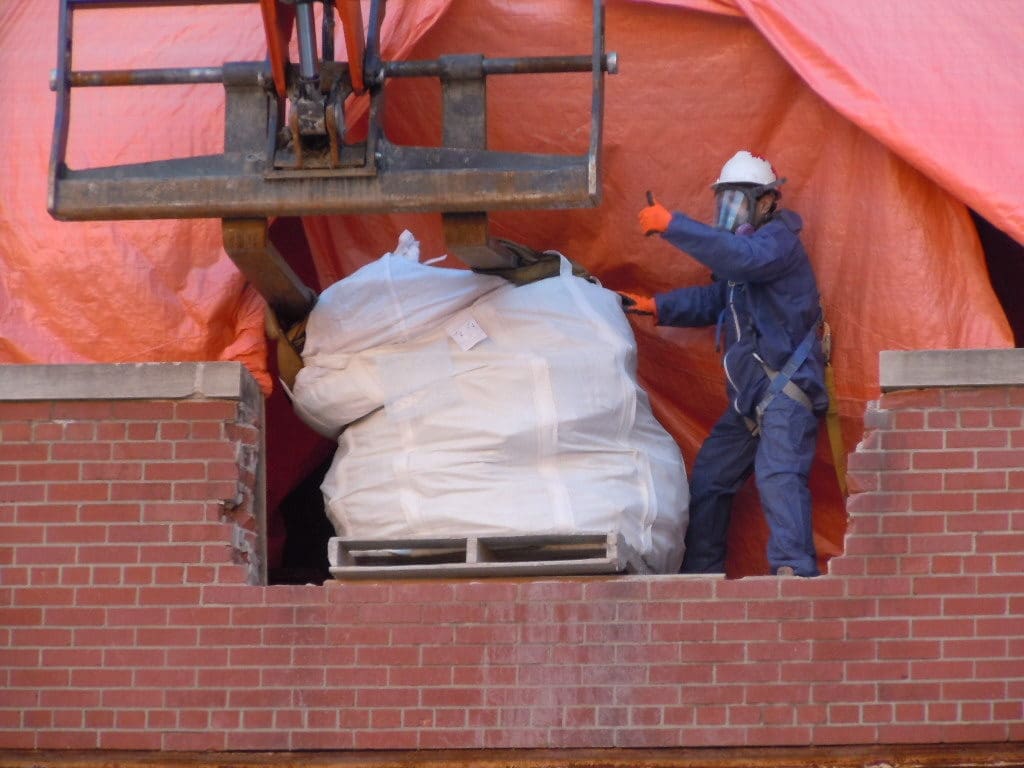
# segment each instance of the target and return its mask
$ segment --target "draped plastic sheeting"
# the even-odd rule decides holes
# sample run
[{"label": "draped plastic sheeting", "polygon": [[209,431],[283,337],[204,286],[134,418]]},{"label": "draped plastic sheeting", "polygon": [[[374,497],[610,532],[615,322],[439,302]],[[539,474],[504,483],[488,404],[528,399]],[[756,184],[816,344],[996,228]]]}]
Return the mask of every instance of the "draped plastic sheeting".
[{"label": "draped plastic sheeting", "polygon": [[[659,239],[640,236],[634,218],[649,188],[668,206],[705,218],[711,214],[710,182],[735,149],[764,153],[787,179],[783,203],[804,215],[804,242],[815,265],[834,339],[840,410],[848,449],[859,439],[865,401],[877,395],[877,353],[883,349],[1008,347],[1013,337],[991,287],[968,205],[1019,241],[1024,240],[1024,215],[1017,201],[1024,160],[1016,144],[1024,126],[1024,90],[1014,75],[1024,52],[1024,5],[997,0],[960,4],[907,0],[862,4],[823,4],[814,0],[670,0],[640,2],[608,1],[606,47],[619,54],[621,74],[607,77],[602,205],[598,209],[493,213],[491,233],[541,249],[558,248],[613,288],[647,293],[708,280],[707,270]],[[45,211],[46,175],[54,99],[46,84],[55,60],[56,7],[45,0],[14,0],[0,4],[0,64],[3,70],[5,166],[0,193],[0,363],[213,359],[242,359],[267,386],[259,301],[221,250],[217,222],[57,223]],[[422,0],[390,4],[384,32],[386,58],[432,58],[444,53],[481,52],[491,57],[589,53],[591,0]],[[217,86],[75,91],[69,161],[73,167],[214,152],[222,146],[222,93]],[[76,15],[76,69],[210,65],[263,57],[263,38],[255,5],[190,9],[92,11]],[[679,442],[688,463],[725,403],[722,371],[709,329],[659,329],[636,319],[641,378],[660,420]],[[583,74],[489,78],[489,138],[492,148],[583,153],[588,141],[590,77]],[[404,228],[416,234],[427,258],[444,252],[439,216],[422,214],[305,220],[322,288],[387,251]],[[437,82],[405,79],[389,86],[388,134],[399,143],[437,143],[441,133]],[[824,558],[841,549],[845,518],[824,438],[812,478],[817,545]],[[749,488],[738,503],[728,568],[735,575],[764,571],[764,526]]]}]

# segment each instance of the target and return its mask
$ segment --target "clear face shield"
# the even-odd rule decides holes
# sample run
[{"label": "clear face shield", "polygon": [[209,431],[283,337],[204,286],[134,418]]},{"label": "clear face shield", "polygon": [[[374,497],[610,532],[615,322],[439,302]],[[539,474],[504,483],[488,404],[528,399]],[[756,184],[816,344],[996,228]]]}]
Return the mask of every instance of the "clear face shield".
[{"label": "clear face shield", "polygon": [[752,224],[752,218],[755,207],[755,202],[746,190],[734,187],[717,189],[715,196],[715,205],[714,224],[716,228],[734,232],[743,224]]},{"label": "clear face shield", "polygon": [[[715,192],[714,227],[736,233],[741,226],[751,230],[769,218],[774,211],[779,194],[777,187],[785,182],[784,178],[770,184],[760,185],[721,185]],[[762,208],[759,216],[758,209],[758,202],[765,194],[773,194],[772,202],[766,211]]]}]

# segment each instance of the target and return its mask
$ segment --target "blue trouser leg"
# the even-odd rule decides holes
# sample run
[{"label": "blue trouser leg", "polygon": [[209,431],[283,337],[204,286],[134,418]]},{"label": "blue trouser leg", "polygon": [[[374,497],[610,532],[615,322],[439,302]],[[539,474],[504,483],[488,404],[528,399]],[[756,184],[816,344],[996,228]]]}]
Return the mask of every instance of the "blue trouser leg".
[{"label": "blue trouser leg", "polygon": [[757,441],[751,434],[744,420],[730,408],[717,422],[698,452],[691,474],[690,517],[685,538],[686,549],[680,573],[724,573],[726,543],[733,498],[753,469]]},{"label": "blue trouser leg", "polygon": [[773,574],[780,566],[791,566],[799,576],[817,576],[818,570],[812,532],[811,513],[811,497],[808,485],[808,477],[815,453],[818,419],[808,408],[781,394],[772,400],[762,418],[761,433],[755,459],[755,477],[770,533],[767,555]]}]

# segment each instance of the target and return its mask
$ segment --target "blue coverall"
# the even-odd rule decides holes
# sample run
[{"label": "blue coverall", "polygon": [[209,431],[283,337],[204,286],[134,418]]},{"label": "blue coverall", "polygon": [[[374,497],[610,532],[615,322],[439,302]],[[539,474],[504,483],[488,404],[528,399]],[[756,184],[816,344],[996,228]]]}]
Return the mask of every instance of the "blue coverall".
[{"label": "blue coverall", "polygon": [[782,209],[750,235],[740,235],[710,227],[676,212],[662,237],[713,270],[713,282],[707,286],[685,287],[654,296],[660,326],[718,326],[730,404],[699,450],[691,474],[690,519],[686,536],[686,550],[681,573],[724,573],[726,542],[733,497],[753,471],[770,532],[767,555],[773,574],[782,566],[791,566],[798,576],[818,576],[812,529],[808,477],[815,451],[819,416],[827,410],[828,397],[824,382],[824,359],[819,336],[814,332],[811,351],[790,379],[807,396],[804,404],[781,392],[770,401],[759,422],[759,434],[755,436],[750,425],[757,422],[756,407],[771,386],[766,368],[781,371],[794,351],[818,323],[821,301],[812,268],[798,235],[803,223],[796,213]]}]

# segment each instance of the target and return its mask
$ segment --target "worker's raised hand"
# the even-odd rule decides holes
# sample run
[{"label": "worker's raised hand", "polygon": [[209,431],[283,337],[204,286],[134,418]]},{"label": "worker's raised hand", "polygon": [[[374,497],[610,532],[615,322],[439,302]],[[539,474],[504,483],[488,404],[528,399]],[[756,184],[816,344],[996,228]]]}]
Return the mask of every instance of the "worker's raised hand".
[{"label": "worker's raised hand", "polygon": [[624,311],[631,314],[643,315],[657,317],[657,308],[653,297],[640,295],[626,292],[618,292],[622,305]]},{"label": "worker's raised hand", "polygon": [[662,233],[667,229],[672,218],[672,214],[654,198],[652,194],[648,191],[647,195],[648,205],[641,210],[638,215],[638,219],[641,230],[647,236],[657,233]]}]

